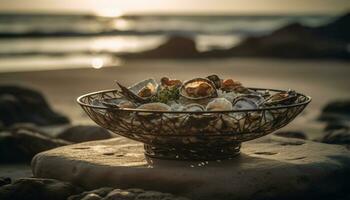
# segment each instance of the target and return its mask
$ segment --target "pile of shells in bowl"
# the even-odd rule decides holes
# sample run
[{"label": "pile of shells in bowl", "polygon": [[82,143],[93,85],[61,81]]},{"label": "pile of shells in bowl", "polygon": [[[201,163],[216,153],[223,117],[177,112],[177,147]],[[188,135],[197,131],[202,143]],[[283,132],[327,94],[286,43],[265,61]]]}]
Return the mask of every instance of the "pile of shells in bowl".
[{"label": "pile of shells in bowl", "polygon": [[267,90],[262,92],[244,87],[241,83],[233,79],[223,79],[216,75],[212,75],[202,78],[196,78],[185,81],[163,77],[158,81],[152,78],[147,79],[137,83],[129,87],[124,86],[117,82],[122,98],[105,99],[97,103],[109,107],[120,109],[134,109],[152,111],[174,111],[195,112],[218,111],[251,110],[281,105],[288,105],[296,102],[298,96],[296,92],[291,90],[275,93],[271,93]]}]

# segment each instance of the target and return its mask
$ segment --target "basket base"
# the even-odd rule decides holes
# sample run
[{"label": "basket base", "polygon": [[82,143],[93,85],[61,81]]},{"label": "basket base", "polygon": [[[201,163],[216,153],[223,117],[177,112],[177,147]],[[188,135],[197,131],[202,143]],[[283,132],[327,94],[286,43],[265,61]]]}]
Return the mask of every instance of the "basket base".
[{"label": "basket base", "polygon": [[159,146],[149,145],[145,144],[144,147],[145,151],[145,155],[151,158],[163,159],[178,160],[200,160],[204,161],[211,160],[223,160],[232,158],[239,155],[240,151],[241,143],[235,143],[237,144],[232,144],[225,146],[215,147],[211,146],[199,147],[173,147]]}]

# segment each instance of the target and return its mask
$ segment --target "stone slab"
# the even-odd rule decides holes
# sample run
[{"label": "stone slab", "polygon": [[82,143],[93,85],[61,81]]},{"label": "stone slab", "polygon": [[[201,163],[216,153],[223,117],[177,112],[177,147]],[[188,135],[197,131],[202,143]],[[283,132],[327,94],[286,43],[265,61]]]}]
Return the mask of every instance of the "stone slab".
[{"label": "stone slab", "polygon": [[32,161],[32,169],[35,176],[45,178],[53,178],[74,183],[89,189],[93,189],[105,186],[109,186],[117,188],[140,188],[171,193],[201,200],[210,199],[293,199],[297,198],[302,199],[334,197],[341,196],[350,190],[348,182],[350,175],[350,152],[346,147],[319,143],[304,140],[278,137],[274,136],[268,136],[260,139],[244,143],[239,156],[233,159],[224,161],[209,161],[197,162],[162,160],[144,158],[142,144],[123,138],[117,138],[83,143],[61,147],[36,155]]}]

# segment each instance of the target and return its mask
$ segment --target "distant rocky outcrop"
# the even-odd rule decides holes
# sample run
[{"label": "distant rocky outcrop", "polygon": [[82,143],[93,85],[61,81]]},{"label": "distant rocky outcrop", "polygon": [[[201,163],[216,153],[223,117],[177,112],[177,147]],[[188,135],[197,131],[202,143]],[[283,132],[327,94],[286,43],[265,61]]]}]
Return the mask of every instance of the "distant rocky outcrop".
[{"label": "distant rocky outcrop", "polygon": [[42,126],[47,125],[65,124],[69,122],[68,118],[52,110],[52,109],[44,97],[40,92],[25,87],[4,85],[0,87],[0,123],[3,126],[10,126],[16,123],[22,123],[27,122]]},{"label": "distant rocky outcrop", "polygon": [[133,54],[128,54],[122,55],[123,57],[130,58],[192,58],[197,57],[199,56],[199,52],[196,48],[196,44],[193,39],[179,36],[175,36],[168,39],[165,43],[154,49],[145,51],[139,53]]},{"label": "distant rocky outcrop", "polygon": [[350,59],[350,53],[348,49],[348,44],[350,41],[350,13],[349,13],[328,24],[317,27],[309,27],[296,23],[290,24],[275,31],[268,35],[256,37],[249,37],[245,39],[236,46],[228,49],[217,49],[204,52],[200,52],[196,49],[196,45],[193,39],[181,37],[172,37],[163,44],[155,49],[133,54],[125,54],[120,56],[128,58],[210,58],[233,57],[268,57],[291,58],[329,58]]}]

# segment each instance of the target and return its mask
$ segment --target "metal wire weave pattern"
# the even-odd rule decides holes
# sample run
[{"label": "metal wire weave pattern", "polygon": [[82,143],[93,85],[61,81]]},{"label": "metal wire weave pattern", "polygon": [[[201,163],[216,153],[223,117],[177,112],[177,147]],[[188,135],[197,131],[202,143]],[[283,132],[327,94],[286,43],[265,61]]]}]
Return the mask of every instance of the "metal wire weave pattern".
[{"label": "metal wire weave pattern", "polygon": [[[141,142],[145,144],[146,155],[153,157],[184,160],[195,159],[195,160],[202,159],[206,160],[229,157],[239,152],[240,143],[266,135],[286,125],[302,112],[311,100],[311,98],[299,93],[296,102],[290,105],[286,105],[262,108],[251,110],[220,111],[186,112],[158,111],[152,111],[133,109],[118,109],[95,105],[94,101],[103,99],[116,98],[121,97],[118,90],[106,90],[85,95],[78,98],[78,102],[91,119],[101,126],[119,135]],[[264,91],[267,89],[262,89],[250,88],[257,91]],[[281,90],[269,90],[272,92],[281,92]]]}]

